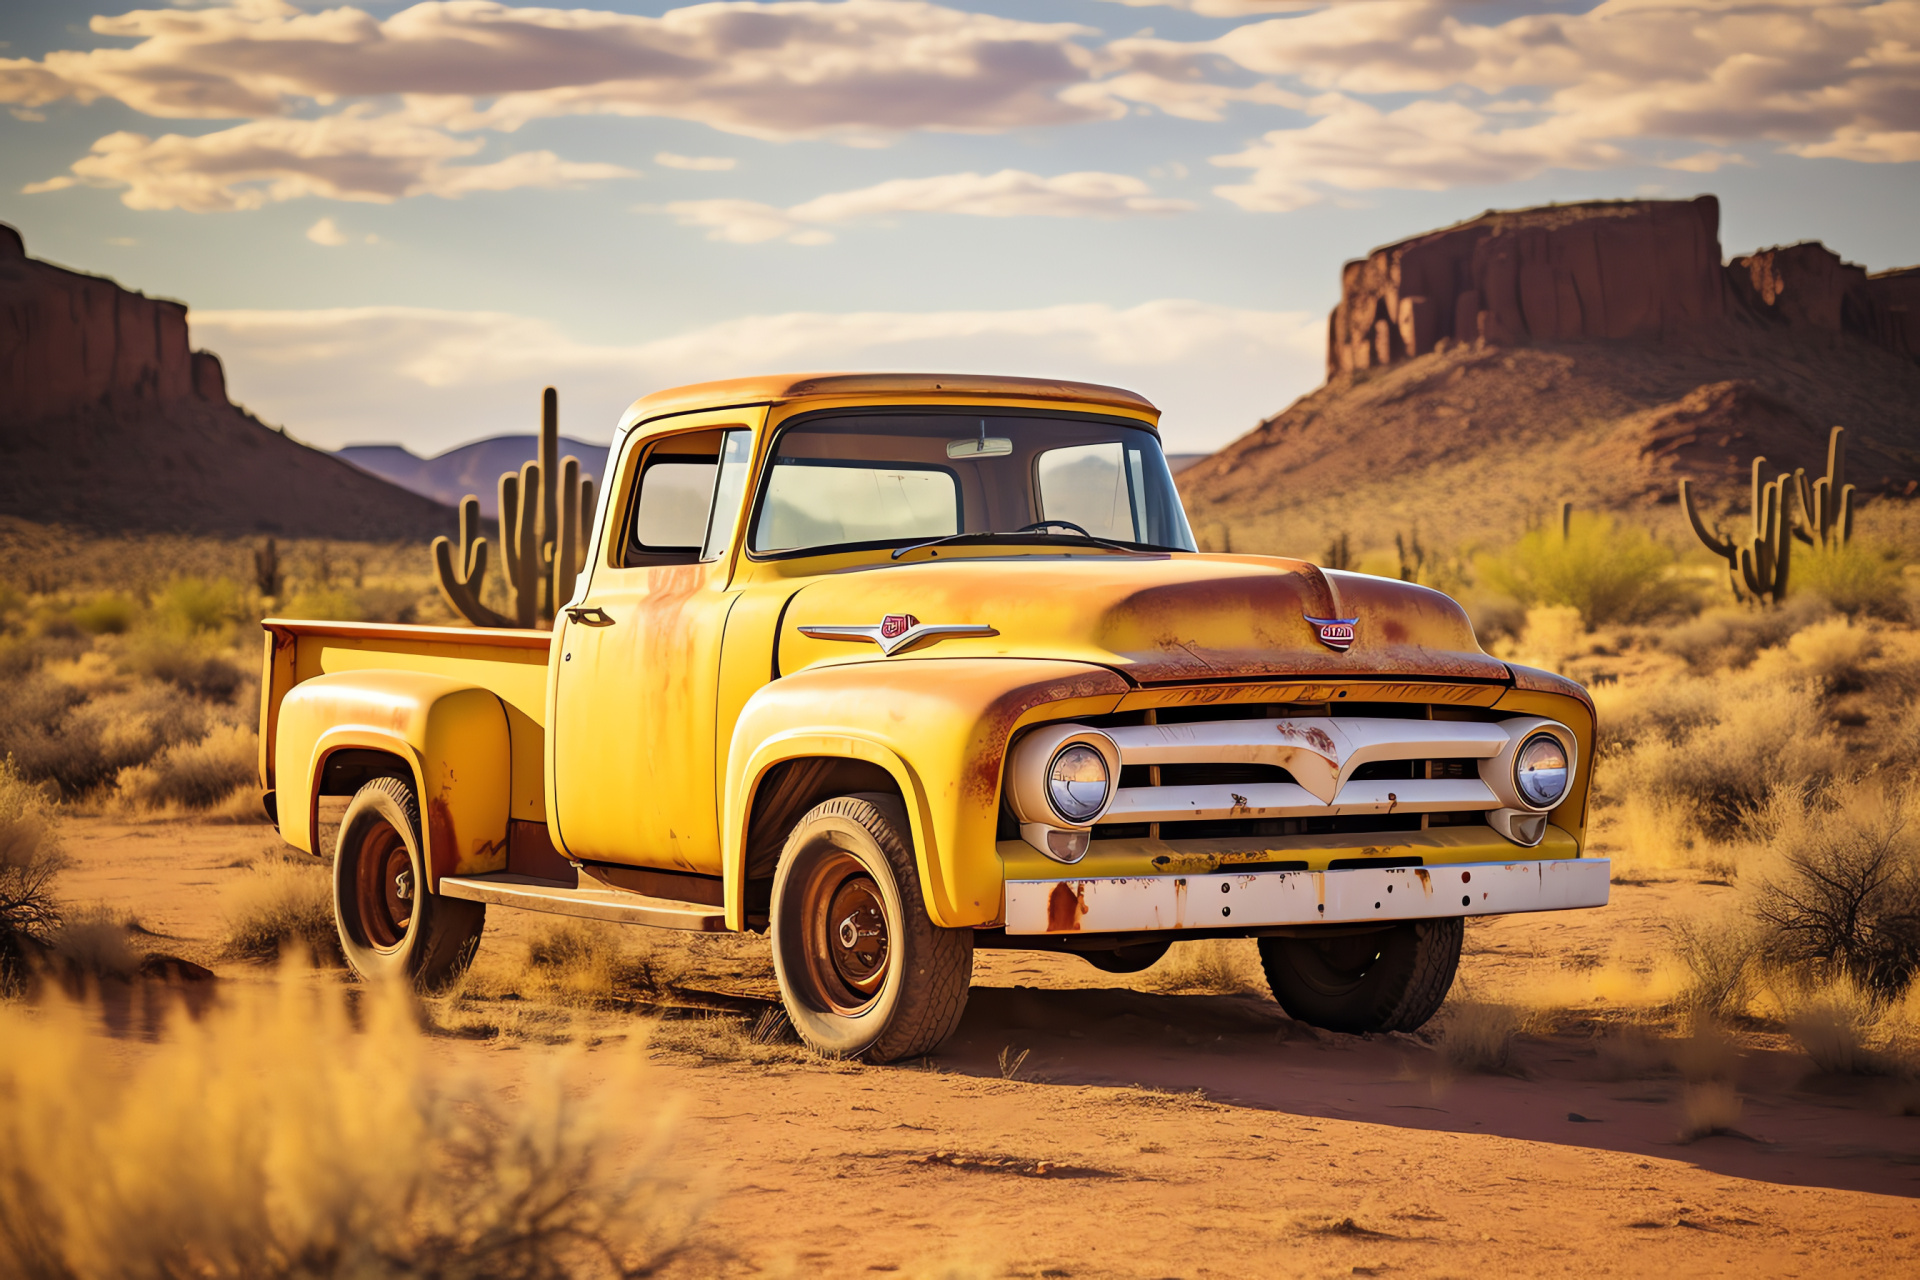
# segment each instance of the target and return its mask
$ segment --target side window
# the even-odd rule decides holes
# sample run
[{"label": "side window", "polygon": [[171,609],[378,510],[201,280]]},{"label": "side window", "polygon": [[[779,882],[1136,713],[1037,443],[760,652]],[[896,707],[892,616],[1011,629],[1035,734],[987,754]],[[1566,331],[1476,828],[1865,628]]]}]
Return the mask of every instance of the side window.
[{"label": "side window", "polygon": [[[1040,454],[1035,473],[1042,517],[1073,522],[1093,536],[1128,542],[1140,541],[1141,516],[1135,472],[1139,469],[1139,454],[1115,442],[1057,448]],[[1134,467],[1129,469],[1127,453],[1134,452]]]},{"label": "side window", "polygon": [[657,443],[643,460],[637,483],[637,496],[631,507],[623,564],[629,567],[697,562],[705,536],[718,466],[718,433],[698,433]]}]

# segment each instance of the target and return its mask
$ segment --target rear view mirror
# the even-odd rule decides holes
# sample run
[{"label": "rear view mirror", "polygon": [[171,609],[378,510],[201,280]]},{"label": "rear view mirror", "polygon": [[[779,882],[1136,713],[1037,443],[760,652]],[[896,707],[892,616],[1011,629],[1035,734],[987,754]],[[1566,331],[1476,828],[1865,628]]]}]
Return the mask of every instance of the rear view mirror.
[{"label": "rear view mirror", "polygon": [[1012,453],[1012,442],[1010,438],[998,437],[988,437],[984,435],[950,441],[946,447],[947,457],[956,459],[1006,455]]}]

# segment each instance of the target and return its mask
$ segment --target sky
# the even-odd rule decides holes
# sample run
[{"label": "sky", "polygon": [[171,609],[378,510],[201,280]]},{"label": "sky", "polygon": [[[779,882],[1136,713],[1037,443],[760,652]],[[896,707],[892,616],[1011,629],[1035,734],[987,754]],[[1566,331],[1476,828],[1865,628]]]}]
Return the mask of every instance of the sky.
[{"label": "sky", "polygon": [[1492,209],[1601,198],[1720,196],[1727,253],[1814,238],[1873,271],[1920,262],[1920,1],[1634,0],[1525,6],[1492,0],[789,0],[546,8],[473,0],[402,4],[247,0],[129,9],[97,1],[17,0],[0,17],[0,220],[21,229],[31,255],[190,303],[193,344],[222,355],[232,397],[310,444],[400,443],[422,454],[537,425],[539,388],[558,386],[564,432],[608,440],[625,404],[663,386],[761,372],[860,368],[1070,377],[1129,386],[1160,404],[1170,451],[1217,449],[1323,381],[1326,313],[1338,298],[1339,265],[1376,247]]}]

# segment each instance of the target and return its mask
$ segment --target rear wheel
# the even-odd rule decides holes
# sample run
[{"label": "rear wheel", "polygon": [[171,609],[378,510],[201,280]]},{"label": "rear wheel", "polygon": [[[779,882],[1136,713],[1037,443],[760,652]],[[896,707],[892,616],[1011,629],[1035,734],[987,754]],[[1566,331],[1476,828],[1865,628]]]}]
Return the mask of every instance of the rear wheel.
[{"label": "rear wheel", "polygon": [[1323,937],[1276,937],[1259,939],[1258,947],[1269,985],[1276,1000],[1293,1019],[1331,1030],[1353,1033],[1415,1030],[1426,1023],[1442,1005],[1455,977],[1463,939],[1463,922],[1459,917],[1408,922],[1375,931]]},{"label": "rear wheel", "polygon": [[485,922],[484,904],[429,893],[417,805],[411,787],[398,779],[384,778],[367,783],[356,793],[341,822],[334,862],[334,908],[342,948],[352,968],[366,980],[404,980],[425,991],[441,990],[465,971],[478,946]]},{"label": "rear wheel", "polygon": [[904,811],[891,796],[871,794],[837,798],[814,807],[791,831],[774,878],[771,928],[775,966],[787,1013],[800,1037],[818,1052],[884,1063],[927,1053],[948,1037],[960,1021],[971,981],[972,930],[939,928],[927,916]]}]

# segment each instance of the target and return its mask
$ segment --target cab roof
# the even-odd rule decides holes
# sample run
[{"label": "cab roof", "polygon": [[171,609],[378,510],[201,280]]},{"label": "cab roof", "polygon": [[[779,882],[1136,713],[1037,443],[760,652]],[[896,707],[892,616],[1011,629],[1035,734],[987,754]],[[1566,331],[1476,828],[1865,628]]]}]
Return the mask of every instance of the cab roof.
[{"label": "cab roof", "polygon": [[786,403],[800,400],[873,396],[1045,399],[1115,407],[1158,415],[1157,407],[1137,393],[1116,387],[1063,380],[957,374],[862,373],[807,373],[766,375],[685,385],[656,392],[635,402],[624,415],[623,428],[670,415],[751,404]]}]

